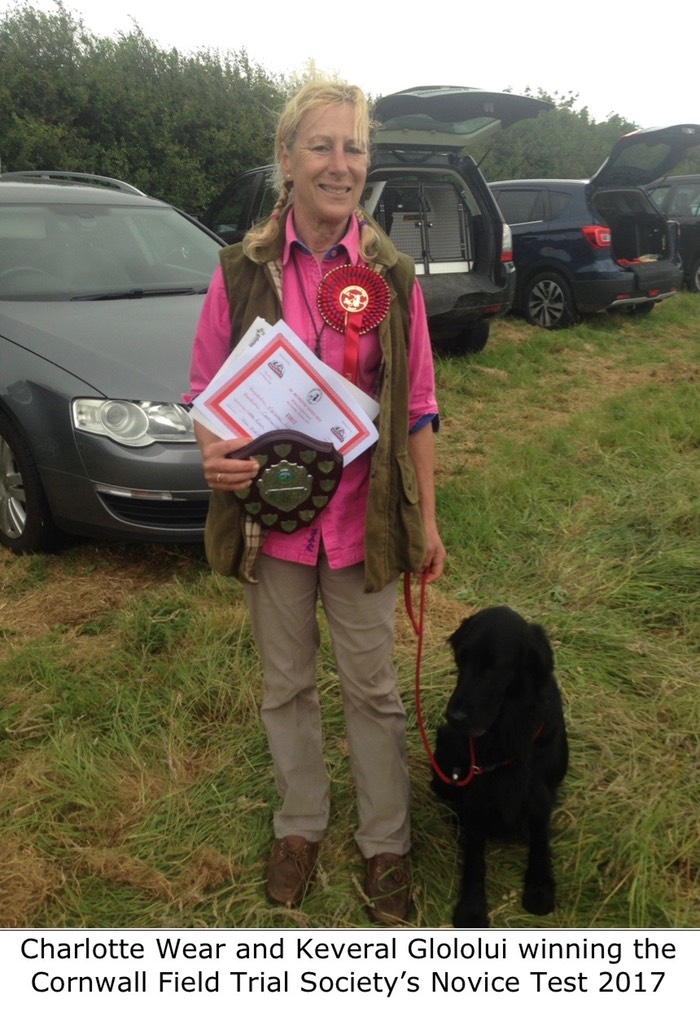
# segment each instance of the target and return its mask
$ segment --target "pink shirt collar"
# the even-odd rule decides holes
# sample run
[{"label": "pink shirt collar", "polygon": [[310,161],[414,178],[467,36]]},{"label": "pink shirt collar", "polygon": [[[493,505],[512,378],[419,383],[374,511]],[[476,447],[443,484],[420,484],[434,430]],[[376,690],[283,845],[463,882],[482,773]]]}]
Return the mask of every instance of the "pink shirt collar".
[{"label": "pink shirt collar", "polygon": [[[353,264],[360,262],[359,244],[360,240],[360,222],[354,213],[350,219],[349,227],[340,242],[329,249],[324,256],[324,260],[336,260],[340,252],[344,250]],[[285,244],[282,259],[283,266],[287,264],[293,244],[297,244],[304,252],[311,253],[298,237],[294,225],[293,208],[291,213],[287,216],[285,224]]]}]

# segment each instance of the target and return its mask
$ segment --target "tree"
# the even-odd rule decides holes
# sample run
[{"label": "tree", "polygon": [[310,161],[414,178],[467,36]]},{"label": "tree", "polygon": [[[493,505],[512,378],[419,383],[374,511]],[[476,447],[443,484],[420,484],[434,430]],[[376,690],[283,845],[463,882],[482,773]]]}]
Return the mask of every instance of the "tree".
[{"label": "tree", "polygon": [[488,180],[528,178],[589,178],[604,161],[616,140],[624,134],[636,129],[635,125],[614,114],[605,123],[595,123],[591,118],[587,108],[574,111],[578,96],[573,94],[551,96],[540,90],[534,97],[553,103],[551,110],[512,126],[491,143],[485,142],[474,156]]},{"label": "tree", "polygon": [[116,176],[194,213],[200,213],[235,173],[270,159],[276,114],[284,95],[277,81],[249,60],[245,51],[223,55],[206,50],[184,55],[173,49],[164,52],[135,25],[116,39],[95,37],[57,0],[55,14],[45,14],[26,4],[17,6],[0,20],[0,151],[4,170],[54,168]]},{"label": "tree", "polygon": [[[40,12],[28,2],[18,3],[0,16],[0,163],[5,171],[24,169],[57,169],[92,172],[120,178],[198,215],[237,173],[271,160],[276,115],[288,95],[306,81],[321,76],[313,59],[289,79],[273,77],[261,66],[251,62],[245,50],[223,53],[205,48],[193,53],[162,49],[133,22],[130,30],[113,39],[89,33],[81,19],[68,11],[61,0],[56,0],[53,13]],[[539,177],[589,177],[603,161],[617,138],[635,127],[614,114],[605,123],[592,122],[587,109],[575,111],[575,94],[548,96],[540,90],[535,97],[551,100],[552,110],[508,129],[497,139],[471,150],[488,179]],[[684,171],[700,171],[700,151],[684,164]]]},{"label": "tree", "polygon": [[15,12],[9,12],[0,22],[0,154],[5,169],[34,168],[45,158],[52,164],[69,147],[79,159],[87,152],[77,150],[67,112],[85,101],[86,92],[81,77],[81,65],[92,40],[80,21],[76,21],[59,2],[55,14],[47,14],[28,6],[19,7]]}]

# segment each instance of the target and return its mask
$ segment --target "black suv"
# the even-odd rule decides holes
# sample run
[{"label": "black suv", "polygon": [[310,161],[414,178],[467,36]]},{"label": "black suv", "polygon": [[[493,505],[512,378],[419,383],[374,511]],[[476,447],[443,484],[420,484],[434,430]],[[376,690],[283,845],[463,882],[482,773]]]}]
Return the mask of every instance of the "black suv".
[{"label": "black suv", "polygon": [[674,176],[658,180],[647,187],[650,196],[667,218],[677,221],[680,227],[680,250],[683,266],[684,282],[690,291],[700,292],[700,174]]},{"label": "black suv", "polygon": [[[475,161],[463,152],[468,145],[518,121],[536,116],[551,105],[533,98],[452,87],[414,88],[384,97],[376,104],[372,115],[381,125],[376,133],[363,203],[400,250],[412,256],[424,294],[433,343],[468,353],[482,349],[488,338],[490,320],[508,311],[514,295],[515,279],[509,230]],[[276,199],[274,166],[267,165],[239,175],[213,203],[201,220],[229,243],[239,241],[250,225],[269,214]]]},{"label": "black suv", "polygon": [[690,148],[700,143],[700,125],[680,125],[639,131],[621,137],[605,162],[591,180],[528,179],[492,182],[490,186],[506,222],[511,225],[517,282],[514,306],[531,324],[550,329],[570,326],[582,316],[604,310],[646,313],[657,303],[675,294],[683,280],[677,223],[666,220],[643,187],[679,163]]}]

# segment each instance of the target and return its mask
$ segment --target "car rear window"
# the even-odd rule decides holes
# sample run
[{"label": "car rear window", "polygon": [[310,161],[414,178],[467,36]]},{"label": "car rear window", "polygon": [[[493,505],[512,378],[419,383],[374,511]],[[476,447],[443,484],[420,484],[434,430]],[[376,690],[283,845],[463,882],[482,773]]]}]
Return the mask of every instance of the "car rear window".
[{"label": "car rear window", "polygon": [[513,190],[495,190],[495,196],[505,221],[509,224],[516,224],[530,222],[541,221],[545,219],[545,211],[544,192],[538,188],[525,188]]},{"label": "car rear window", "polygon": [[554,220],[560,216],[566,209],[572,200],[573,194],[559,191],[550,191],[549,196],[549,216],[550,220]]},{"label": "car rear window", "polygon": [[672,197],[668,210],[668,214],[682,216],[692,216],[696,217],[700,215],[700,182],[693,184],[687,184],[679,185]]},{"label": "car rear window", "polygon": [[573,197],[573,193],[556,190],[548,190],[543,187],[531,187],[512,190],[495,190],[494,194],[505,221],[510,225],[555,220],[563,213],[570,203]]}]

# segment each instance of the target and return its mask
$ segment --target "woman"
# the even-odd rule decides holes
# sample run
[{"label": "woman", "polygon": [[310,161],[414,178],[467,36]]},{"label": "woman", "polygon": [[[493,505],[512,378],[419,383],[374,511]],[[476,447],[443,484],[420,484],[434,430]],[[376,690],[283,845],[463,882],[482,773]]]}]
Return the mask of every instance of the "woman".
[{"label": "woman", "polygon": [[399,573],[424,571],[429,582],[441,575],[445,553],[436,525],[433,477],[433,427],[437,422],[433,368],[424,305],[411,260],[401,255],[359,209],[369,160],[370,123],[366,100],[359,88],[333,83],[310,83],[290,101],[279,119],[276,142],[280,195],[273,215],[238,244],[224,250],[204,307],[193,348],[191,395],[202,390],[256,316],[273,323],[281,317],[331,368],[343,372],[346,340],[324,322],[317,305],[318,288],[327,272],[343,264],[368,265],[388,283],[392,305],[375,329],[361,336],[354,378],[361,389],[380,400],[379,442],[344,468],[337,494],[312,524],[295,534],[268,533],[251,575],[240,569],[243,536],[235,491],[248,487],[258,471],[255,460],[229,458],[246,440],[224,440],[197,426],[206,479],[213,491],[207,526],[207,553],[214,568],[243,578],[253,631],[263,664],[265,691],[261,714],[270,746],[281,804],[274,817],[275,838],[267,868],[267,894],[274,902],[298,905],[310,884],[329,814],[329,785],[322,754],[321,721],[314,666],[319,640],[316,607],[319,597],[326,613],[339,676],[358,810],[357,843],[367,863],[365,887],[371,917],[384,925],[405,922],[410,904],[410,819],[404,712],[391,659],[397,586]]}]

